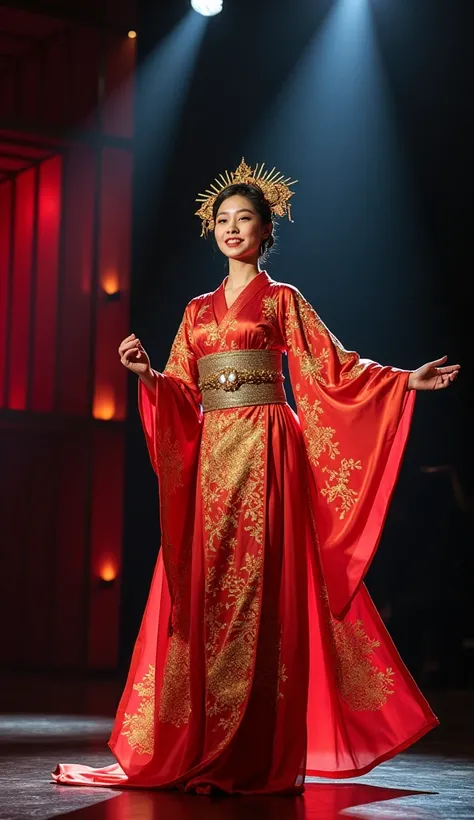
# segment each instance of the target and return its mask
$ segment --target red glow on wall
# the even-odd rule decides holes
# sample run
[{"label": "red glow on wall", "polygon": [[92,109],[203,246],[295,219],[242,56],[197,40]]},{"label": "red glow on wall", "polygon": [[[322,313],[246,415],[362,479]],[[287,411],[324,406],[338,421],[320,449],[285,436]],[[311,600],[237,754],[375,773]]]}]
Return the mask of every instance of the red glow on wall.
[{"label": "red glow on wall", "polygon": [[108,295],[112,295],[118,293],[120,289],[120,285],[118,271],[114,268],[107,268],[101,277],[101,285],[104,291]]},{"label": "red glow on wall", "polygon": [[8,309],[9,275],[11,228],[12,182],[3,182],[0,186],[0,407],[4,406],[4,393],[6,358],[6,349],[8,326]]},{"label": "red glow on wall", "polygon": [[128,331],[133,123],[133,76],[137,43],[126,36],[137,25],[132,0],[104,0],[99,16],[94,0],[84,0],[90,14],[72,14],[85,3],[56,3],[58,14],[2,6],[2,43],[0,91],[0,320],[0,461],[4,468],[0,473],[0,596],[7,612],[17,612],[19,588],[23,591],[21,617],[11,619],[2,644],[2,662],[8,666],[57,669],[116,668],[118,655],[120,586],[122,548],[123,476],[127,375],[118,358],[117,346]]},{"label": "red glow on wall", "polygon": [[[56,155],[21,173],[13,181],[0,185],[0,325],[2,332],[0,360],[0,394],[3,399],[5,379],[7,374],[7,407],[16,410],[52,411],[56,371],[56,326],[58,302],[59,253],[59,239],[61,204],[62,158]],[[11,225],[13,224],[13,249],[11,245]]]},{"label": "red glow on wall", "polygon": [[9,366],[8,407],[17,410],[26,410],[29,361],[29,349],[31,328],[30,323],[30,307],[35,196],[36,173],[34,169],[30,169],[16,177],[14,213],[13,283],[12,288],[10,337],[9,342]]},{"label": "red glow on wall", "polygon": [[123,433],[121,429],[104,425],[95,430],[93,438],[93,465],[91,543],[90,613],[89,620],[91,626],[89,634],[88,661],[90,668],[109,668],[116,663],[118,642],[118,604],[120,597],[120,585],[115,583],[105,590],[97,581],[97,575],[104,569],[110,574],[111,569],[117,575],[120,564],[122,544],[122,505],[118,500],[123,496],[124,444]]},{"label": "red glow on wall", "polygon": [[106,554],[101,560],[98,573],[98,577],[102,580],[107,582],[111,582],[115,580],[118,574],[118,561],[116,556]]},{"label": "red glow on wall", "polygon": [[55,369],[57,358],[56,324],[58,300],[58,265],[61,195],[62,161],[61,156],[56,156],[40,164],[39,170],[39,187],[37,209],[36,283],[35,291],[34,326],[33,380],[31,409],[38,411],[49,411],[53,410],[55,375]]},{"label": "red glow on wall", "polygon": [[[61,313],[62,319],[59,323],[59,351],[58,404],[60,412],[70,415],[85,415],[90,413],[90,396],[88,390],[90,375],[92,270],[93,266],[94,231],[95,158],[93,149],[86,146],[73,146],[67,156],[64,169],[64,193],[62,227],[62,237],[63,251],[62,256],[63,282],[61,290]],[[69,377],[74,372],[74,379]]]},{"label": "red glow on wall", "polygon": [[94,418],[102,420],[110,420],[115,417],[116,409],[115,395],[113,389],[109,386],[98,386],[94,397],[93,412]]},{"label": "red glow on wall", "polygon": [[[120,365],[117,353],[118,346],[128,331],[128,291],[130,260],[131,189],[132,181],[132,158],[129,152],[116,148],[105,148],[102,152],[101,194],[100,207],[99,271],[103,271],[103,281],[99,276],[98,289],[96,336],[95,384],[95,404],[103,404],[105,385],[113,391],[114,405],[113,418],[119,420],[124,419],[126,414],[126,370]],[[104,281],[107,285],[120,290],[120,299],[111,301],[103,299]],[[94,417],[105,418],[97,415],[94,405]]]}]

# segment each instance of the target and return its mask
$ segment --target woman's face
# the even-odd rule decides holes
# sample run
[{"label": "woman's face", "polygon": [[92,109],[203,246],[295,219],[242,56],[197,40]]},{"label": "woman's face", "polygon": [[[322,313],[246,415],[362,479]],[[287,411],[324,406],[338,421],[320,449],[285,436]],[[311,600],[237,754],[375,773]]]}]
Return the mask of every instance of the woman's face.
[{"label": "woman's face", "polygon": [[216,216],[214,232],[218,246],[222,253],[228,257],[244,261],[258,259],[261,244],[263,239],[267,239],[271,232],[271,225],[263,225],[260,215],[256,211],[252,201],[241,195],[233,195],[223,201]]}]

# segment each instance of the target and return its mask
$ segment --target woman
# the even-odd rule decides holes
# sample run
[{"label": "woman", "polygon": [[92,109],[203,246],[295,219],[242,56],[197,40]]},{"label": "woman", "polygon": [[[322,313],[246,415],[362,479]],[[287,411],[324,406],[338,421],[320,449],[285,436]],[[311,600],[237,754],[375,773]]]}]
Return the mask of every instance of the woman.
[{"label": "woman", "polygon": [[[242,164],[200,197],[204,233],[214,229],[217,245],[229,261],[229,274],[217,290],[189,302],[163,374],[153,370],[140,340],[132,333],[118,347],[122,364],[139,376],[139,407],[151,460],[160,482],[162,545],[129,674],[109,744],[119,763],[100,769],[61,763],[52,777],[60,783],[166,788],[198,792],[297,794],[303,792],[305,773],[331,777],[348,777],[363,773],[402,750],[438,723],[404,666],[362,582],[378,542],[408,434],[416,390],[446,388],[455,379],[460,366],[440,366],[446,357],[410,372],[377,364],[343,348],[295,287],[273,281],[259,266],[259,259],[273,245],[273,216],[288,213],[292,192],[283,176]],[[281,369],[281,355],[286,352],[299,416],[286,404]]]}]

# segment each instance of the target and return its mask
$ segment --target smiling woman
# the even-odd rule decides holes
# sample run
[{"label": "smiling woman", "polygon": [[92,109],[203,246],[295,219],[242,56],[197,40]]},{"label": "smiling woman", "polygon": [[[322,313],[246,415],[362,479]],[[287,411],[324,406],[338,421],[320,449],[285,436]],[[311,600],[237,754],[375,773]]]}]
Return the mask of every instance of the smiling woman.
[{"label": "smiling woman", "polygon": [[[410,745],[438,722],[401,660],[362,582],[377,547],[409,431],[416,392],[409,387],[446,386],[456,376],[457,366],[438,368],[432,362],[413,373],[365,359],[345,349],[294,285],[274,281],[257,263],[272,242],[273,216],[286,214],[291,191],[279,175],[265,179],[242,163],[222,191],[211,192],[200,208],[205,233],[214,229],[218,246],[229,260],[229,274],[214,292],[197,296],[187,305],[164,372],[154,371],[139,339],[131,333],[118,348],[122,364],[139,376],[139,407],[150,458],[160,483],[162,543],[151,590],[110,742],[118,763],[101,769],[61,763],[52,777],[60,783],[176,789],[194,793],[301,794],[306,774],[342,778],[361,774]],[[298,415],[286,404],[281,355],[287,355]]]},{"label": "smiling woman", "polygon": [[[267,252],[274,244],[272,215],[270,207],[257,187],[247,184],[238,183],[230,186],[220,193],[213,206],[214,231],[217,244],[220,250],[230,258],[237,257],[242,263],[247,259],[252,261],[256,255],[261,259],[265,257]],[[229,252],[237,249],[236,255]]]}]

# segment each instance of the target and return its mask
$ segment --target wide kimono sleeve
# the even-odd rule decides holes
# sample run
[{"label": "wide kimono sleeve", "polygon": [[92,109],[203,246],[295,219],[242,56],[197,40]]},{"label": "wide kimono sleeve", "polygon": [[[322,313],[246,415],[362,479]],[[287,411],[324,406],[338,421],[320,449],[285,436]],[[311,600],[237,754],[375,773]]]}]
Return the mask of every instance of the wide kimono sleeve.
[{"label": "wide kimono sleeve", "polygon": [[304,436],[310,469],[314,480],[311,484],[316,527],[331,610],[338,619],[344,616],[363,579],[377,548],[407,441],[415,400],[415,391],[406,389],[410,371],[378,364],[344,348],[297,289],[287,286],[284,291],[283,318],[291,381]]},{"label": "wide kimono sleeve", "polygon": [[195,487],[202,421],[201,395],[198,386],[198,369],[192,344],[193,302],[189,302],[172,346],[169,358],[163,372],[155,372],[155,390],[150,390],[139,380],[138,393],[139,410],[151,462],[159,481],[161,539],[162,556],[172,604],[177,596],[180,576],[182,582],[186,574],[189,556],[185,554],[191,540],[194,513],[192,500],[195,496]]}]

